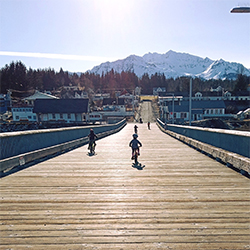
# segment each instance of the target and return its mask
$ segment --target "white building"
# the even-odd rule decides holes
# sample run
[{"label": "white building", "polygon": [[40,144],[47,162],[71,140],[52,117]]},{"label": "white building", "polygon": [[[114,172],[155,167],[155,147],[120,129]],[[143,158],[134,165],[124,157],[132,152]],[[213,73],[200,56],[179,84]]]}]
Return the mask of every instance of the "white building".
[{"label": "white building", "polygon": [[37,114],[33,113],[33,107],[14,107],[10,110],[12,110],[12,113],[13,121],[17,122],[20,121],[27,121],[34,122],[38,119],[36,119],[36,115]]}]

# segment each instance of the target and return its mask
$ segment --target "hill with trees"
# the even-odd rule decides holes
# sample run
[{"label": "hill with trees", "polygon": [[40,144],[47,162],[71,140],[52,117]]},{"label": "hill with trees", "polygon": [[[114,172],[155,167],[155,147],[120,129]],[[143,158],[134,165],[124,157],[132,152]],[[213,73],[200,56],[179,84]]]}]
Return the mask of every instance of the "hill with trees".
[{"label": "hill with trees", "polygon": [[[0,71],[1,77],[1,93],[7,93],[7,90],[12,90],[13,94],[13,97],[20,95],[24,96],[35,90],[55,92],[62,91],[64,86],[77,86],[79,90],[82,90],[86,92],[105,93],[109,93],[114,97],[116,91],[121,91],[125,90],[132,93],[137,86],[142,88],[142,94],[148,95],[153,93],[153,87],[165,87],[167,92],[189,92],[189,77],[183,77],[166,79],[165,75],[156,73],[150,76],[146,73],[139,78],[134,72],[125,72],[117,73],[112,69],[108,73],[97,74],[88,72],[79,74],[66,72],[61,68],[59,72],[55,72],[55,70],[50,68],[42,69],[27,69],[25,65],[20,61],[16,61],[4,66]],[[193,78],[193,91],[208,91],[212,88],[216,88],[220,86],[226,90],[232,92],[242,91],[246,90],[250,82],[250,77],[245,75],[238,75],[237,80],[203,80],[199,78]]]}]

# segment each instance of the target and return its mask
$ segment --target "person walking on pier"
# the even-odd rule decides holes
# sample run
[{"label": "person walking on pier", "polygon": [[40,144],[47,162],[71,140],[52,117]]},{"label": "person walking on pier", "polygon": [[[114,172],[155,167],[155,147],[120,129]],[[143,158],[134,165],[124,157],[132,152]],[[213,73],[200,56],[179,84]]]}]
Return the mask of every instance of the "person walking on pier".
[{"label": "person walking on pier", "polygon": [[148,124],[148,128],[150,131],[150,122],[146,123]]},{"label": "person walking on pier", "polygon": [[138,132],[138,126],[136,124],[134,127],[134,133],[137,134]]},{"label": "person walking on pier", "polygon": [[93,144],[95,149],[96,145],[95,140],[97,137],[97,135],[95,134],[93,129],[90,129],[90,134],[88,135],[89,139],[89,145],[88,149],[90,149],[92,144]]}]

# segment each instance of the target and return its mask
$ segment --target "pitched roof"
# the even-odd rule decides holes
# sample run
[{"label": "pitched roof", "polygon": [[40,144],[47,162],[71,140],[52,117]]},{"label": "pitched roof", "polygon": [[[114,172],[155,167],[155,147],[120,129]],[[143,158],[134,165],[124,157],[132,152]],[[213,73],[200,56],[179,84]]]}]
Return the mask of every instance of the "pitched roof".
[{"label": "pitched roof", "polygon": [[[196,112],[198,112],[197,110],[207,109],[211,109],[226,108],[225,104],[223,100],[216,100],[212,101],[208,100],[201,100],[199,101],[192,101],[192,110],[196,110]],[[183,101],[179,103],[181,104],[179,105],[174,105],[174,111],[177,112],[188,112],[189,110],[189,101]],[[170,105],[168,107],[171,112],[172,108],[171,102]]]},{"label": "pitched roof", "polygon": [[88,111],[88,99],[36,99],[34,105],[34,113],[83,113],[87,113]]},{"label": "pitched roof", "polygon": [[[201,108],[226,108],[225,104],[223,100],[202,100],[198,101],[192,101],[192,106],[194,109]],[[187,102],[189,106],[189,102],[187,100]]]},{"label": "pitched roof", "polygon": [[44,99],[60,99],[52,95],[40,92],[36,90],[36,92],[32,95],[23,99],[24,100],[29,100]]}]

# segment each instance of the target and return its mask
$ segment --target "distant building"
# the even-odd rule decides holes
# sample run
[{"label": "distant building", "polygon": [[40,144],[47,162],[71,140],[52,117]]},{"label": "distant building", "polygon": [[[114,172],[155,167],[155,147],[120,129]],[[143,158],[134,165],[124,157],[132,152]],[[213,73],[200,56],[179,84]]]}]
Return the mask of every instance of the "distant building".
[{"label": "distant building", "polygon": [[104,98],[102,103],[103,107],[103,111],[119,111],[126,112],[125,101],[125,99],[123,98]]},{"label": "distant building", "polygon": [[159,95],[163,93],[166,93],[166,88],[162,87],[156,87],[158,88],[153,88],[153,95]]},{"label": "distant building", "polygon": [[[191,121],[197,120],[201,120],[205,117],[215,117],[224,116],[225,114],[225,104],[223,100],[209,101],[199,100],[196,101],[192,101],[192,107],[191,111],[192,116]],[[170,101],[168,106],[164,107],[162,107],[162,118],[168,120],[172,120],[174,116],[174,121],[181,122],[188,121],[189,119],[189,102],[187,101],[184,101],[180,102],[174,102],[174,108],[172,104]]]},{"label": "distant building", "polygon": [[227,100],[242,101],[250,101],[250,91],[241,91],[237,92],[235,95],[231,95],[231,97]]},{"label": "distant building", "polygon": [[168,106],[170,102],[173,102],[173,98],[175,103],[176,101],[179,102],[184,100],[184,96],[178,93],[178,94],[169,95],[163,96],[158,97],[159,103],[159,104],[164,106]]},{"label": "distant building", "polygon": [[91,122],[95,122],[93,123],[98,122],[99,122],[103,120],[103,115],[99,112],[90,112],[88,118],[89,116],[88,120]]},{"label": "distant building", "polygon": [[100,94],[95,94],[93,97],[93,101],[103,100],[105,98],[110,98],[110,93],[104,93]]},{"label": "distant building", "polygon": [[32,95],[23,99],[24,102],[25,100],[25,103],[29,105],[34,106],[34,104],[35,100],[40,99],[60,99],[52,95],[45,93],[39,92],[41,91],[36,90],[36,92]]},{"label": "distant building", "polygon": [[37,114],[33,113],[33,107],[12,107],[11,112],[12,110],[12,113],[13,121],[16,122],[20,121],[21,122],[23,121],[36,122],[36,115]]},{"label": "distant building", "polygon": [[9,90],[7,94],[0,94],[0,114],[3,114],[9,110],[11,106],[11,93]]},{"label": "distant building", "polygon": [[[226,91],[219,86],[219,87],[215,89],[210,88],[212,89],[209,91],[203,91],[193,92],[192,95],[192,100],[227,100],[232,101],[245,100],[250,101],[250,91],[240,91],[236,93],[232,94],[231,92],[227,91]],[[169,93],[159,92],[159,101],[162,102],[166,101],[167,99],[171,99],[174,94],[175,98],[178,96],[178,98],[181,97],[181,99],[185,101],[189,100],[189,93],[187,92],[179,92]]]},{"label": "distant building", "polygon": [[88,96],[87,92],[81,91],[75,91],[75,95],[74,98],[80,98],[87,99],[88,97]]},{"label": "distant building", "polygon": [[209,92],[196,92],[192,98],[194,100],[230,100],[235,101],[242,100],[246,100],[250,101],[250,96],[249,91],[242,91],[232,95],[232,93],[228,91],[211,91]]},{"label": "distant building", "polygon": [[34,113],[36,113],[38,122],[39,121],[46,122],[84,122],[88,121],[89,100],[87,99],[37,99],[34,104]]},{"label": "distant building", "polygon": [[109,116],[110,117],[120,117],[120,118],[129,116],[133,116],[134,113],[132,111],[128,111],[126,107],[127,106],[129,105],[128,101],[129,99],[118,97],[120,98],[105,98],[102,103],[103,107],[102,111],[100,111],[100,112],[105,120],[107,120]]},{"label": "distant building", "polygon": [[70,85],[68,86],[63,86],[63,88],[69,91],[71,90],[76,91],[78,90],[78,86],[74,86]]},{"label": "distant building", "polygon": [[135,95],[141,95],[141,87],[138,87],[138,85],[135,89]]}]

